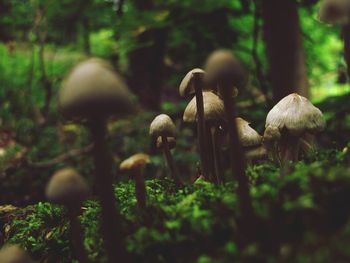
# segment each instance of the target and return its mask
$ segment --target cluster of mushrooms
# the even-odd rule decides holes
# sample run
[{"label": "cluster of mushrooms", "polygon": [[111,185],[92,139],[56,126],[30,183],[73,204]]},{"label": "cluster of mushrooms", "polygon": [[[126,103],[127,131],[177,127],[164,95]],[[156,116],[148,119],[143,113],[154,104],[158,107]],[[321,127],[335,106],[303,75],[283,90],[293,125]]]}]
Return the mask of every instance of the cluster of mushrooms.
[{"label": "cluster of mushrooms", "polygon": [[[223,184],[225,180],[222,159],[223,154],[229,154],[233,179],[237,180],[243,214],[249,215],[252,211],[249,192],[249,185],[245,170],[246,162],[252,162],[266,158],[271,152],[283,167],[299,158],[300,151],[310,144],[308,136],[324,129],[325,123],[321,112],[305,98],[297,94],[291,94],[280,101],[267,115],[265,133],[262,137],[244,119],[237,117],[235,99],[239,90],[243,89],[247,80],[247,73],[237,58],[229,50],[220,50],[213,53],[208,59],[204,70],[196,68],[190,71],[181,82],[179,90],[181,96],[189,97],[194,94],[184,112],[183,121],[196,124],[201,168],[200,178],[216,184]],[[109,262],[130,262],[130,256],[127,252],[120,223],[121,219],[113,189],[113,177],[111,172],[112,160],[106,141],[107,131],[107,119],[111,116],[119,117],[131,113],[135,110],[131,99],[131,95],[122,79],[108,62],[93,57],[77,65],[65,79],[59,94],[59,104],[62,115],[68,119],[86,126],[90,131],[94,145],[92,153],[95,169],[93,180],[95,190],[101,205],[101,231]],[[82,210],[82,204],[89,196],[88,182],[73,168],[67,167],[56,172],[49,181],[45,192],[49,202],[66,206],[70,222],[74,257],[81,263],[89,262],[83,243],[83,233],[79,220]],[[176,126],[168,115],[160,114],[152,121],[149,131],[152,141],[157,148],[163,151],[172,179],[179,189],[185,184],[180,175],[171,152],[176,145]],[[135,180],[135,189],[137,204],[141,211],[147,207],[147,196],[143,173],[145,167],[150,161],[150,156],[144,153],[137,153],[120,164],[120,171],[132,173]],[[0,252],[0,257],[9,250],[24,258],[21,262],[31,262],[28,256],[18,247],[9,246]]]}]

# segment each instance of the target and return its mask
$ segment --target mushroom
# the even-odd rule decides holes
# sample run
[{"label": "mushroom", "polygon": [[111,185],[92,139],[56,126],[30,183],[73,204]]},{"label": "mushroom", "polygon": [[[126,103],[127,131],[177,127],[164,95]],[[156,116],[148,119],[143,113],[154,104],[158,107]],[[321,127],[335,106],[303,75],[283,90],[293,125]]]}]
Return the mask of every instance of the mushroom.
[{"label": "mushroom", "polygon": [[203,98],[202,93],[204,88],[203,81],[205,73],[202,69],[196,68],[188,72],[180,84],[179,90],[180,96],[186,96],[190,95],[195,94],[196,105],[198,114],[197,130],[200,160],[202,169],[201,169],[204,177],[209,178],[209,168],[208,166],[209,156],[207,155],[208,149],[206,134],[205,121],[204,122]]},{"label": "mushroom", "polygon": [[171,137],[175,138],[176,130],[175,125],[169,116],[165,114],[160,114],[151,123],[149,132],[155,142],[161,136],[162,144],[162,148],[170,170],[172,175],[172,177],[177,186],[181,186],[182,184],[178,171],[170,151],[169,143],[168,142],[168,138]]},{"label": "mushroom", "polygon": [[[223,101],[219,97],[213,93],[209,91],[204,91],[202,97],[203,95],[204,112],[204,116],[206,131],[208,135],[208,143],[211,147],[210,150],[212,153],[213,158],[208,159],[211,164],[209,167],[214,167],[215,170],[213,174],[216,177],[211,180],[216,180],[218,184],[223,182],[223,178],[222,171],[220,163],[220,154],[218,144],[217,134],[217,130],[223,123],[225,119],[225,114]],[[199,121],[198,117],[196,104],[197,102],[195,98],[190,101],[185,110],[183,117],[184,122],[188,122],[193,123]],[[212,159],[214,160],[214,164],[212,164]]]},{"label": "mushroom", "polygon": [[323,0],[321,3],[319,13],[319,19],[324,22],[326,23],[333,24],[344,25],[350,22],[350,1],[348,0]]},{"label": "mushroom", "polygon": [[140,209],[143,210],[146,206],[146,189],[144,179],[143,171],[146,164],[150,162],[150,156],[146,154],[142,153],[138,153],[138,154],[133,155],[127,159],[122,162],[119,167],[120,171],[130,171],[133,173],[135,182],[135,191],[136,195],[137,203]]},{"label": "mushroom", "polygon": [[266,120],[266,124],[265,139],[272,141],[273,140],[278,141],[280,159],[284,168],[290,161],[294,161],[298,159],[299,153],[300,140],[305,134],[309,133],[313,134],[322,131],[325,127],[325,120],[321,111],[317,108],[307,99],[295,93],[292,93],[284,98],[275,105],[268,114]]},{"label": "mushroom", "polygon": [[24,250],[18,245],[7,245],[3,247],[2,247],[0,251],[0,263],[33,263],[33,262],[30,257],[25,250]]},{"label": "mushroom", "polygon": [[85,251],[84,247],[84,243],[82,234],[83,232],[78,217],[80,213],[81,209],[82,203],[87,199],[89,191],[88,186],[83,177],[75,170],[71,168],[64,168],[57,171],[51,178],[46,188],[46,196],[50,202],[61,205],[67,207],[71,227],[72,235],[72,242],[73,242],[77,260],[81,263],[89,262],[88,257]]},{"label": "mushroom", "polygon": [[243,147],[245,154],[247,160],[252,161],[265,157],[267,154],[266,148],[263,145],[263,137],[256,131],[249,125],[250,123],[243,119],[239,117],[235,119],[237,126],[239,139]]},{"label": "mushroom", "polygon": [[236,177],[238,181],[238,194],[243,215],[247,218],[249,218],[253,215],[253,211],[251,199],[249,192],[249,185],[248,178],[245,173],[245,162],[242,147],[239,141],[236,122],[230,120],[236,116],[236,111],[235,102],[232,98],[233,88],[242,89],[245,85],[247,77],[245,70],[238,59],[228,50],[219,50],[212,53],[207,60],[205,69],[207,73],[206,78],[206,82],[211,86],[217,87],[221,98],[223,99],[226,116],[228,132],[230,137],[230,146],[231,158],[232,172]]},{"label": "mushroom", "polygon": [[116,202],[113,189],[113,178],[111,172],[112,160],[105,140],[106,134],[106,121],[109,116],[114,115],[122,115],[132,112],[133,106],[130,100],[131,96],[122,78],[114,72],[113,68],[108,62],[95,58],[91,58],[77,65],[69,74],[64,81],[59,94],[59,102],[60,110],[65,117],[70,119],[87,121],[87,124],[91,132],[94,145],[93,153],[95,168],[95,181],[97,193],[101,202],[102,222],[101,229],[109,259],[112,263],[121,260],[128,261],[128,257],[124,243],[121,237],[121,230],[118,228],[121,220],[115,205]]}]

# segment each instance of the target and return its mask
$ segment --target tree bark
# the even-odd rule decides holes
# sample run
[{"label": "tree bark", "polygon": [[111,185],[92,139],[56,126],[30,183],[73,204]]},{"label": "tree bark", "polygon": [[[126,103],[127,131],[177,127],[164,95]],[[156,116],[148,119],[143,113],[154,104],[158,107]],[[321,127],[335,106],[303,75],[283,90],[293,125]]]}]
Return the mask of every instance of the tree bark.
[{"label": "tree bark", "polygon": [[[137,38],[138,47],[129,54],[129,72],[130,70],[129,83],[130,89],[139,97],[141,105],[150,110],[158,111],[160,107],[161,92],[163,77],[164,61],[164,57],[166,45],[167,33],[167,29],[163,28],[152,28],[140,34]],[[140,12],[146,12],[153,9],[153,4],[152,0],[138,0],[134,2]]]},{"label": "tree bark", "polygon": [[303,96],[308,97],[308,85],[307,72],[301,34],[300,23],[298,13],[298,3],[294,0],[262,0],[262,13],[264,21],[264,37],[266,44],[266,48],[269,65],[269,71],[273,93],[274,102],[277,102],[284,97],[291,93],[296,92]]}]

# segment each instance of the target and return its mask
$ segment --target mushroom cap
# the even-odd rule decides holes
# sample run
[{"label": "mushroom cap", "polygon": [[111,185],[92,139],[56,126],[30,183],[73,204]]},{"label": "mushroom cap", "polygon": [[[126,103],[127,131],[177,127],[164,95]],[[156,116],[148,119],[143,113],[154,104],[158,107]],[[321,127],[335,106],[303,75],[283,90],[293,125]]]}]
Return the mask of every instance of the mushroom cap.
[{"label": "mushroom cap", "polygon": [[207,72],[206,76],[206,82],[210,85],[216,85],[221,82],[227,82],[231,84],[232,88],[236,87],[238,90],[242,89],[245,85],[247,81],[247,73],[240,61],[236,58],[230,50],[221,49],[223,50],[218,50],[213,52],[208,58],[206,63],[205,70]]},{"label": "mushroom cap", "polygon": [[[169,149],[172,149],[176,147],[176,138],[172,137],[167,137],[167,140]],[[162,137],[158,137],[156,141],[156,146],[158,149],[163,148],[163,139]]]},{"label": "mushroom cap", "polygon": [[268,114],[266,120],[266,128],[270,126],[278,128],[280,132],[286,128],[291,134],[296,136],[300,135],[305,132],[310,132],[312,133],[322,131],[325,127],[325,120],[321,111],[317,108],[307,99],[295,93],[292,93],[284,98],[274,106]]},{"label": "mushroom cap", "polygon": [[199,68],[194,68],[196,69],[193,69],[186,74],[184,78],[181,82],[179,88],[179,92],[181,96],[186,96],[195,93],[194,87],[193,84],[193,75],[196,74],[201,74],[204,78],[205,72],[205,71]]},{"label": "mushroom cap", "polygon": [[266,128],[264,132],[263,140],[268,142],[277,141],[280,139],[281,135],[280,130],[276,127],[271,125],[267,127]]},{"label": "mushroom cap", "polygon": [[33,262],[30,257],[25,250],[23,250],[20,246],[16,245],[6,245],[8,246],[4,246],[0,251],[0,263],[33,263]]},{"label": "mushroom cap", "polygon": [[61,112],[66,118],[75,119],[87,119],[92,118],[107,117],[114,114],[118,115],[122,115],[133,112],[133,103],[130,101],[131,95],[124,81],[114,70],[111,64],[104,60],[96,58],[92,58],[82,62],[75,66],[65,79],[59,93],[59,104]]},{"label": "mushroom cap", "polygon": [[258,134],[258,132],[254,130],[254,129],[250,127],[250,123],[243,119],[239,117],[237,118],[235,118],[235,119],[237,126],[237,130],[239,139],[243,147],[249,147],[259,145],[263,144],[262,143],[262,136]]},{"label": "mushroom cap", "polygon": [[250,149],[245,151],[245,155],[247,159],[251,160],[255,160],[263,158],[267,156],[267,152],[266,148],[262,145],[261,146]]},{"label": "mushroom cap", "polygon": [[[225,114],[223,101],[215,94],[211,92],[207,91],[204,91],[203,94],[204,119],[207,121],[220,121],[225,119]],[[184,122],[188,122],[192,123],[197,121],[197,106],[196,97],[194,97],[189,103],[186,108],[184,112],[183,119]]]},{"label": "mushroom cap", "polygon": [[350,22],[350,1],[348,0],[323,0],[320,7],[319,14],[319,18],[322,22],[335,25],[335,24],[340,25],[344,25]]},{"label": "mushroom cap", "polygon": [[89,193],[89,189],[87,184],[85,180],[75,169],[71,168],[63,168],[54,173],[49,182],[46,188],[46,196],[50,202],[62,205],[73,208],[80,207],[83,202],[87,199]]},{"label": "mushroom cap", "polygon": [[168,115],[164,114],[160,114],[151,123],[149,132],[152,137],[157,138],[160,136],[171,137],[176,137],[176,129],[175,125],[172,120]]},{"label": "mushroom cap", "polygon": [[119,167],[120,171],[128,171],[132,170],[139,169],[143,168],[146,164],[150,162],[150,156],[146,154],[142,153],[138,153],[131,156],[122,162]]}]

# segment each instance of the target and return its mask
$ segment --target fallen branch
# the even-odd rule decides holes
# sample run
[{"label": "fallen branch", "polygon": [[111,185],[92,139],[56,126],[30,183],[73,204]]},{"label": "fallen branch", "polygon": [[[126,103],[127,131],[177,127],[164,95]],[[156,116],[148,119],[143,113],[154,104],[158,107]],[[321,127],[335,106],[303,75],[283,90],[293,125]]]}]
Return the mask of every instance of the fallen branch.
[{"label": "fallen branch", "polygon": [[70,159],[75,157],[89,153],[93,148],[93,144],[91,144],[83,148],[77,149],[73,149],[50,160],[39,162],[32,162],[28,160],[27,163],[29,167],[34,168],[45,168],[50,167]]}]

